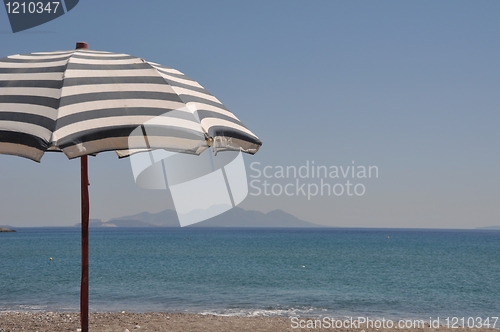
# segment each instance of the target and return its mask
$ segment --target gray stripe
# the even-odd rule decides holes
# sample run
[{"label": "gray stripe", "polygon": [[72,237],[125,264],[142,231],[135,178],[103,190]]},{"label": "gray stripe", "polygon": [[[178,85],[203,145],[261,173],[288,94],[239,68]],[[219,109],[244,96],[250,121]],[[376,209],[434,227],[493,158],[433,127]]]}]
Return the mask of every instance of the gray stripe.
[{"label": "gray stripe", "polygon": [[138,107],[134,108],[115,108],[101,109],[94,111],[81,112],[63,117],[57,120],[56,130],[68,125],[79,122],[94,119],[111,117],[122,116],[120,117],[131,116],[154,116],[158,117],[163,116],[173,118],[179,118],[199,123],[192,114],[184,112],[177,112],[171,113],[172,110],[164,108],[155,108]]},{"label": "gray stripe", "polygon": [[15,112],[0,112],[0,121],[11,121],[18,122],[22,127],[22,123],[34,124],[45,128],[53,132],[55,127],[55,122],[54,120],[41,115],[21,113]]},{"label": "gray stripe", "polygon": [[[147,135],[150,137],[167,137],[187,139],[196,140],[200,140],[205,141],[205,135],[200,131],[191,130],[184,127],[169,126],[161,125],[151,125],[145,124],[144,126],[146,130]],[[151,147],[157,147],[152,145]]]},{"label": "gray stripe", "polygon": [[75,86],[91,85],[102,84],[125,84],[129,83],[152,84],[167,84],[162,77],[152,76],[139,77],[132,76],[128,77],[92,77],[70,78],[64,78],[64,87]]},{"label": "gray stripe", "polygon": [[190,95],[183,94],[179,94],[179,96],[184,103],[192,102],[196,102],[203,103],[213,106],[226,110],[228,109],[221,103],[216,102],[199,97]]},{"label": "gray stripe", "polygon": [[[65,137],[57,142],[57,146],[62,149],[82,143],[111,138],[129,137],[138,126],[134,125],[127,126],[114,126],[97,130],[93,129],[82,131]],[[146,129],[148,136],[155,136],[169,138],[167,137],[190,139],[196,141],[205,140],[204,136],[198,132],[184,128],[160,126],[146,126]],[[140,148],[147,148],[145,145]],[[155,148],[162,148],[160,147],[152,146]],[[126,149],[127,147],[121,148]],[[142,138],[142,133],[140,135]]]},{"label": "gray stripe", "polygon": [[110,70],[124,70],[124,71],[128,70],[149,69],[153,69],[150,65],[146,63],[128,64],[115,64],[111,63],[107,64],[89,64],[71,63],[71,61],[68,65],[67,70],[89,70],[96,71],[103,70],[101,71]]},{"label": "gray stripe", "polygon": [[48,142],[40,137],[25,133],[0,130],[0,142],[18,144],[33,148],[39,149],[41,151],[45,151],[48,147]]},{"label": "gray stripe", "polygon": [[55,80],[35,80],[31,81],[27,80],[17,81],[4,81],[0,80],[0,88],[5,87],[22,87],[45,88],[60,89],[62,85],[62,80],[57,81]]},{"label": "gray stripe", "polygon": [[59,105],[59,99],[52,98],[48,97],[35,96],[15,95],[0,95],[0,103],[11,103],[26,104],[30,104],[50,107],[54,109],[57,109]]},{"label": "gray stripe", "polygon": [[260,146],[262,143],[258,138],[236,129],[224,126],[213,126],[208,129],[208,133],[210,137],[214,138],[218,136],[235,138],[255,144]]},{"label": "gray stripe", "polygon": [[61,73],[65,71],[66,65],[61,65],[63,66],[56,66],[36,68],[0,68],[0,74],[5,74],[24,73],[46,73],[61,72]]},{"label": "gray stripe", "polygon": [[199,87],[195,87],[185,84],[180,83],[172,80],[168,80],[168,84],[172,86],[188,89],[192,91],[203,93],[210,95],[212,95],[209,91],[203,88]]},{"label": "gray stripe", "polygon": [[72,54],[72,58],[84,59],[93,60],[121,60],[136,59],[140,60],[140,58],[132,56],[89,56],[81,53],[77,53],[73,55]]},{"label": "gray stripe", "polygon": [[178,95],[170,93],[160,92],[138,91],[116,91],[118,92],[113,92],[91,93],[62,97],[60,105],[61,107],[79,103],[94,101],[113,100],[140,99],[149,99],[182,102]]},{"label": "gray stripe", "polygon": [[243,127],[246,128],[240,121],[234,118],[230,117],[226,115],[211,111],[205,110],[197,110],[200,120],[207,118],[214,118],[221,119],[234,123]]}]

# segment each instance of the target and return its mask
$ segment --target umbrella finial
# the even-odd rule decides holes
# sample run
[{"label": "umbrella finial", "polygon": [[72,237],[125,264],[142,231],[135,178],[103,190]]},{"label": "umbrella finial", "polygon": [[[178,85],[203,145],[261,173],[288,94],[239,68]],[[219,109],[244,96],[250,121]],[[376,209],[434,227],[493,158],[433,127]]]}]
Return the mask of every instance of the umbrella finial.
[{"label": "umbrella finial", "polygon": [[88,49],[88,44],[85,42],[77,42],[76,45],[76,49]]}]

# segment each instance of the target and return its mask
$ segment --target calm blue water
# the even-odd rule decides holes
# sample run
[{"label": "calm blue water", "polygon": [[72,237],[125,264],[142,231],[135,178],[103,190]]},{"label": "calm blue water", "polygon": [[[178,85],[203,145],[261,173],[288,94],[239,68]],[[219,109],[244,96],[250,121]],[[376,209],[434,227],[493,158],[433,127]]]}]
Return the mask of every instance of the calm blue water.
[{"label": "calm blue water", "polygon": [[[431,316],[500,316],[500,231],[474,231],[339,229],[164,229],[92,229],[90,235],[90,311],[170,311],[245,315],[360,316],[399,318],[427,318]],[[78,228],[20,228],[17,233],[0,233],[0,310],[79,311],[80,257],[80,234]]]}]

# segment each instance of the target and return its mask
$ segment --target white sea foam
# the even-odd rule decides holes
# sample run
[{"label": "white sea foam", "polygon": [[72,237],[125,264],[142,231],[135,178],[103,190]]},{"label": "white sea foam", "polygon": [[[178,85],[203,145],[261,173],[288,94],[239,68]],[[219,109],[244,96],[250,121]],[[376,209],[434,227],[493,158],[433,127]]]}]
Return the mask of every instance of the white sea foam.
[{"label": "white sea foam", "polygon": [[199,314],[204,315],[209,315],[229,317],[235,316],[240,317],[272,317],[279,316],[283,317],[298,316],[318,316],[322,312],[326,312],[327,309],[316,308],[310,307],[312,308],[286,308],[264,309],[236,309],[214,310],[210,310],[199,312]]}]

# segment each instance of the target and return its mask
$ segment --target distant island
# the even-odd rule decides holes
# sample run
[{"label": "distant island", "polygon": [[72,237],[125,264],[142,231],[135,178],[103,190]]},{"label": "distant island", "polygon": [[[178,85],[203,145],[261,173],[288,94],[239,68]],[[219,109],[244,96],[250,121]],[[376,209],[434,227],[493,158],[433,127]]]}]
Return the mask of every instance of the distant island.
[{"label": "distant island", "polygon": [[500,230],[500,226],[487,226],[483,227],[478,227],[475,229],[488,230]]},{"label": "distant island", "polygon": [[16,232],[16,230],[14,230],[9,226],[0,226],[0,232]]},{"label": "distant island", "polygon": [[[323,227],[327,226],[307,222],[281,210],[276,210],[266,213],[250,210],[246,210],[236,207],[222,214],[187,227],[272,227],[277,228],[281,227],[285,228],[292,227],[302,228]],[[168,209],[157,213],[144,212],[129,216],[125,216],[111,219],[105,222],[99,219],[91,219],[89,223],[89,227],[180,227],[176,212],[172,209]],[[74,226],[80,226],[80,222]]]}]

